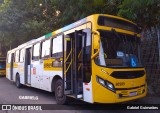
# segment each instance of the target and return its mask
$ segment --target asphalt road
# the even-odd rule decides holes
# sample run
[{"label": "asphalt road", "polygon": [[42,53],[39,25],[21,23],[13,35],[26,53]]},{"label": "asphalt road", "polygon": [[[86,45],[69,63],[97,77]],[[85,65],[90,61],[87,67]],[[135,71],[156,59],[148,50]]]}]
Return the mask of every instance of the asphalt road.
[{"label": "asphalt road", "polygon": [[[69,105],[57,106],[56,103],[54,93],[52,93],[34,88],[28,87],[25,86],[25,87],[18,89],[13,82],[10,81],[4,77],[0,77],[0,104],[51,104],[49,105],[53,104],[55,106],[56,110],[37,111],[0,111],[0,113],[40,113],[46,112],[44,113],[112,113],[116,112],[121,113],[134,113],[135,111],[135,110],[95,110],[87,110],[88,106],[90,106],[90,104],[80,101],[71,99],[71,105]],[[118,105],[120,106],[124,104],[160,104],[160,97],[148,97],[134,101],[121,104]],[[151,113],[149,112],[155,113],[159,113],[160,111],[158,110],[137,110],[136,109],[136,113]],[[34,98],[32,99],[23,99],[24,96],[31,96]],[[107,107],[107,104],[106,105]],[[56,108],[57,107],[59,108]]]}]

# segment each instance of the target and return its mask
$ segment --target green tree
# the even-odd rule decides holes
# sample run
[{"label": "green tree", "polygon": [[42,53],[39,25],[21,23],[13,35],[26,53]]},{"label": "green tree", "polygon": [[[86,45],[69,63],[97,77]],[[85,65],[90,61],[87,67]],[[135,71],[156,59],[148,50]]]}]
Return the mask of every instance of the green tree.
[{"label": "green tree", "polygon": [[[54,24],[51,24],[53,20],[51,16],[52,16],[51,11],[52,11],[52,7],[49,2],[50,0],[41,1],[33,0],[28,1],[26,0],[13,0],[15,1],[9,0],[1,0],[2,5],[0,5],[0,47],[0,51],[2,51],[1,48],[6,47],[7,49],[16,47],[18,45],[25,42],[30,40],[34,38],[37,38],[51,31],[52,31]],[[40,6],[40,3],[44,5]],[[46,4],[46,5],[43,4],[47,3]]]},{"label": "green tree", "polygon": [[155,26],[160,23],[160,4],[159,0],[124,0],[120,6],[119,5],[119,10],[118,15],[129,19],[132,20],[140,25],[144,28],[149,28],[153,26]]},{"label": "green tree", "polygon": [[[104,13],[117,15],[118,9],[117,5],[118,7],[122,2],[124,0],[67,0],[51,0],[52,5],[54,10],[53,11],[56,17],[56,24],[60,25],[58,26],[59,28],[61,27],[69,24],[83,18],[92,14],[100,13]],[[58,15],[57,13],[58,11]]]}]

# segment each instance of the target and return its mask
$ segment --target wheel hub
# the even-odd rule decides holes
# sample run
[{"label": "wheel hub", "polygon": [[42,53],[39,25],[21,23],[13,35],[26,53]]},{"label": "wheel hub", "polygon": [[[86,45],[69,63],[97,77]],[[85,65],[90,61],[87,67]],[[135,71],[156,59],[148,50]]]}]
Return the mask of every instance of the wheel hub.
[{"label": "wheel hub", "polygon": [[62,88],[63,87],[59,86],[57,88],[57,95],[58,97],[62,97],[63,96],[62,92]]}]

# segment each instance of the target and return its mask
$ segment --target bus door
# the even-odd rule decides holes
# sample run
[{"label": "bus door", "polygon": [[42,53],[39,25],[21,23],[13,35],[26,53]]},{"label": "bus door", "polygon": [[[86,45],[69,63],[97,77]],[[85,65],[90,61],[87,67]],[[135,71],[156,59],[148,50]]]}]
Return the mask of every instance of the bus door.
[{"label": "bus door", "polygon": [[[64,56],[63,65],[64,86],[65,88],[64,93],[68,95],[72,95],[76,97],[75,98],[79,99],[84,97],[86,94],[87,93],[83,93],[83,83],[86,82],[90,81],[91,72],[90,63],[90,52],[91,52],[89,42],[87,46],[87,41],[90,41],[91,38],[91,37],[89,37],[88,32],[91,30],[79,30],[81,31],[76,31],[73,33],[66,36],[63,37],[65,37],[63,41],[64,45],[63,50],[65,51],[63,55]],[[88,56],[85,54],[88,52],[89,52]],[[88,60],[84,57],[87,57],[89,58]],[[90,88],[91,88],[91,86],[87,86]],[[89,92],[92,91],[91,89]],[[88,72],[87,73],[87,74],[84,73]],[[88,76],[88,77],[85,76],[89,75]],[[85,58],[86,60],[84,60]],[[89,62],[87,61],[89,60]]]},{"label": "bus door", "polygon": [[13,73],[14,69],[13,71],[14,63],[14,53],[11,53],[11,57],[10,66],[10,79],[13,80]]},{"label": "bus door", "polygon": [[52,65],[52,61],[48,58],[50,58],[50,39],[46,39],[48,40],[43,41],[41,45],[42,45],[41,48],[42,48],[41,53],[41,59],[43,63],[40,64],[43,69],[42,68],[42,73],[40,77],[40,88],[44,90],[49,91],[51,90],[50,87],[51,89],[50,84],[50,76],[53,76],[53,71],[49,71],[52,70],[51,63]]},{"label": "bus door", "polygon": [[40,81],[43,70],[43,60],[41,59],[40,58],[41,45],[40,42],[33,45],[33,51],[31,65],[31,86],[33,87],[40,88]]},{"label": "bus door", "polygon": [[25,83],[27,84],[31,84],[31,48],[27,48],[25,52],[25,65],[24,63],[25,67]]},{"label": "bus door", "polygon": [[92,91],[91,73],[92,72],[91,67],[91,50],[92,52],[91,45],[91,29],[87,28],[88,29],[83,30],[83,34],[84,34],[82,38],[82,66],[81,70],[83,78],[83,99],[84,101],[92,103],[93,102]]}]

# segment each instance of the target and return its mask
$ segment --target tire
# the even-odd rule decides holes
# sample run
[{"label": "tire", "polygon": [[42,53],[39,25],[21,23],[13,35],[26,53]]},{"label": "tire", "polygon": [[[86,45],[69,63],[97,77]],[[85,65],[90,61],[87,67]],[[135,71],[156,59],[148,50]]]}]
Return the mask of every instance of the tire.
[{"label": "tire", "polygon": [[57,104],[66,104],[67,102],[67,98],[65,94],[63,92],[64,89],[63,84],[63,80],[62,79],[58,79],[55,84],[55,96]]},{"label": "tire", "polygon": [[17,88],[21,88],[22,86],[21,82],[20,84],[20,79],[19,75],[16,75],[16,86]]}]

